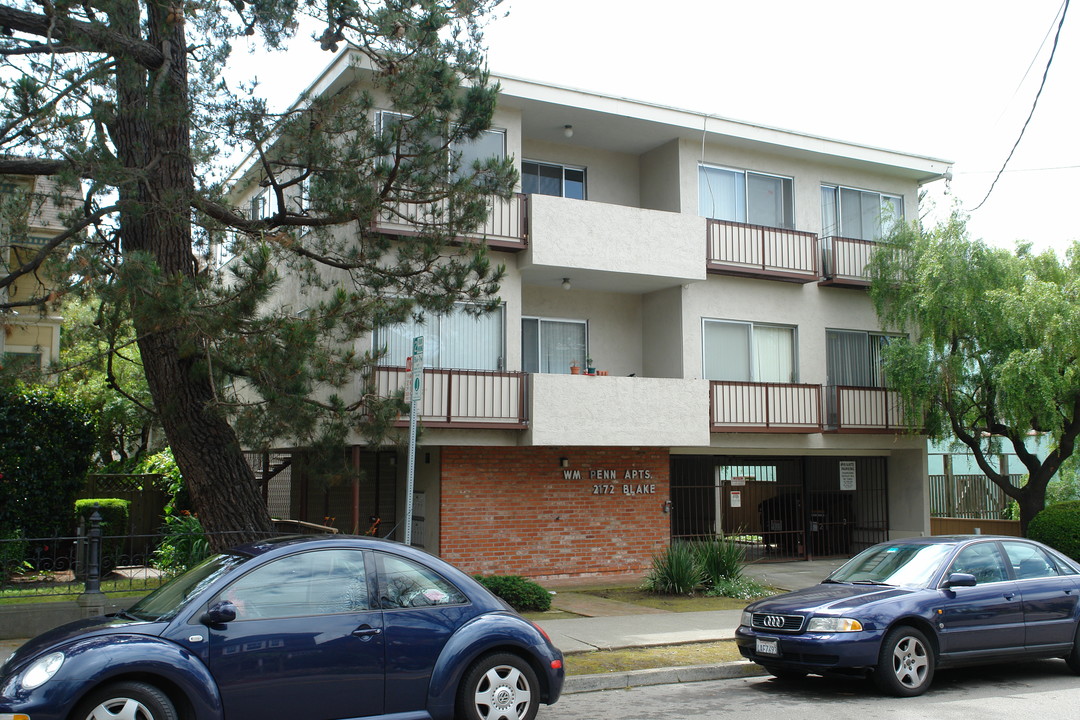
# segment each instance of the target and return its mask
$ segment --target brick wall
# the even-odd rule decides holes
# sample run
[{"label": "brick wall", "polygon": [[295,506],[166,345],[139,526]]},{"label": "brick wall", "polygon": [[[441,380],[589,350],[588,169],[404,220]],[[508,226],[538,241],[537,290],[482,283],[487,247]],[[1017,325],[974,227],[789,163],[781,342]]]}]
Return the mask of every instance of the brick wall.
[{"label": "brick wall", "polygon": [[[667,449],[603,448],[549,448],[443,447],[441,457],[441,557],[471,573],[516,574],[536,579],[600,577],[627,574],[643,574],[649,569],[653,553],[669,544],[669,515],[662,512],[663,503],[669,499],[669,457]],[[560,467],[560,457],[569,459],[567,468]],[[607,470],[607,476],[591,476]]]}]

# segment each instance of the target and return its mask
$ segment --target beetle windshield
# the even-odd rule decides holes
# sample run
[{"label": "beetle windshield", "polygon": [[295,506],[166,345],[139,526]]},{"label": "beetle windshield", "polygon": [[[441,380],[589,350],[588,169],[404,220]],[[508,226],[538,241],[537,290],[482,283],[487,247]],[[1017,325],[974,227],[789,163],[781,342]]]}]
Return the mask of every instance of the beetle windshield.
[{"label": "beetle windshield", "polygon": [[953,549],[952,545],[916,543],[887,543],[868,548],[832,573],[827,580],[831,582],[867,584],[879,584],[897,586],[926,586]]},{"label": "beetle windshield", "polygon": [[172,579],[131,607],[126,614],[139,620],[156,621],[168,620],[178,613],[191,597],[198,593],[227,571],[247,559],[240,555],[221,554],[212,556],[190,570]]}]

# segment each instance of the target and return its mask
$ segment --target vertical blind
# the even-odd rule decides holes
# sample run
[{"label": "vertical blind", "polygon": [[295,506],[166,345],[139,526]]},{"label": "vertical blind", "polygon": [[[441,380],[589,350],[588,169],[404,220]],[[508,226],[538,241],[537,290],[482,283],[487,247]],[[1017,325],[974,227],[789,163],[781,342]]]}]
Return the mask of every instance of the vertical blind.
[{"label": "vertical blind", "polygon": [[413,337],[424,336],[424,366],[434,368],[484,370],[496,371],[504,369],[504,311],[502,307],[493,312],[478,316],[467,313],[464,304],[458,304],[453,311],[445,315],[426,315],[420,323],[414,318],[402,323],[378,329],[376,333],[376,346],[386,351],[379,364],[391,366],[404,366],[406,360],[411,354]]},{"label": "vertical blind", "polygon": [[732,381],[790,383],[796,381],[794,345],[794,328],[708,320],[703,324],[703,371],[706,379]]}]

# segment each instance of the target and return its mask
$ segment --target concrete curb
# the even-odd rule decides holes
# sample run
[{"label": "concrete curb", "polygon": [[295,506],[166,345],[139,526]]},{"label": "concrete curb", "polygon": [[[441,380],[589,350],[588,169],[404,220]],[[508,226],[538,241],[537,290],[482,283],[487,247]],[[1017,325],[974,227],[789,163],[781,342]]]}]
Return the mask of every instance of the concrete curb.
[{"label": "concrete curb", "polygon": [[744,660],[712,665],[706,665],[638,670],[633,671],[573,676],[566,677],[562,694],[570,694],[608,690],[626,689],[653,685],[672,684],[761,676],[769,674],[756,663]]}]

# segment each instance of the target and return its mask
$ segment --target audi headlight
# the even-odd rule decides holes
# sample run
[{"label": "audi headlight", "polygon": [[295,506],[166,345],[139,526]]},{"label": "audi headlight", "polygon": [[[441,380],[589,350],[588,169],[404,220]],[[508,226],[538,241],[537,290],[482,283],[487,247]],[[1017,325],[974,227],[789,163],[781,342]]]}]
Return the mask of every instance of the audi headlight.
[{"label": "audi headlight", "polygon": [[821,632],[825,633],[848,632],[857,632],[863,630],[862,623],[856,619],[839,617],[815,617],[810,620],[807,629],[808,632]]},{"label": "audi headlight", "polygon": [[743,611],[741,615],[740,623],[742,626],[751,627],[752,625],[752,613],[745,611]]},{"label": "audi headlight", "polygon": [[26,690],[31,690],[42,685],[53,677],[63,664],[65,656],[60,652],[55,652],[38,659],[29,666],[22,674],[21,687]]}]

